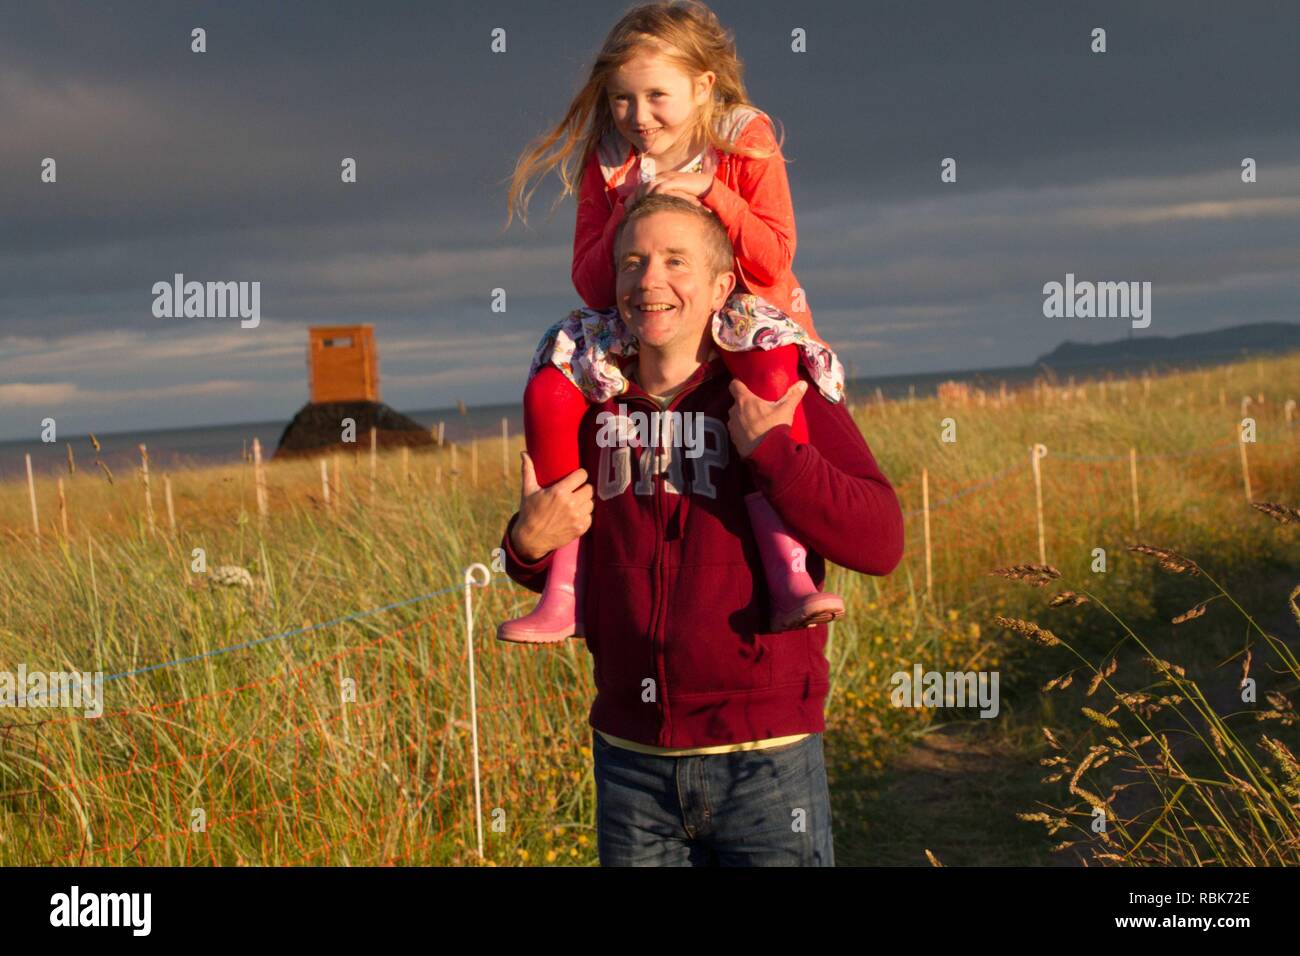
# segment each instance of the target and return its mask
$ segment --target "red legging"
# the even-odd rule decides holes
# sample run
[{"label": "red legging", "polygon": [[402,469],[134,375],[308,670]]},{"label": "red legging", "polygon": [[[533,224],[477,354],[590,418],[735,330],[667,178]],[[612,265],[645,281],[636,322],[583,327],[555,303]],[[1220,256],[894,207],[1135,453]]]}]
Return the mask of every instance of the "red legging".
[{"label": "red legging", "polygon": [[[579,424],[588,407],[586,397],[556,366],[547,364],[529,381],[524,394],[524,421],[527,450],[533,461],[538,484],[544,488],[580,468],[578,441]],[[796,344],[769,350],[758,349],[736,352],[718,349],[728,371],[759,397],[771,401],[779,400],[799,378],[799,358]],[[809,438],[801,401],[795,409],[790,433],[796,442],[807,443]]]}]

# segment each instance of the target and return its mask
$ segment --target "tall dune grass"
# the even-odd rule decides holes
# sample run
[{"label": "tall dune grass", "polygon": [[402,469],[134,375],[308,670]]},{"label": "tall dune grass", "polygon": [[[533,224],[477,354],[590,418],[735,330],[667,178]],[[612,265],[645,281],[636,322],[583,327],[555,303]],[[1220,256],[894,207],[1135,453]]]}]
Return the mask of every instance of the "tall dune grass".
[{"label": "tall dune grass", "polygon": [[[154,473],[155,533],[148,532],[139,478],[82,471],[63,478],[70,509],[70,537],[60,535],[53,480],[37,483],[43,535],[33,539],[24,484],[0,485],[0,669],[104,671],[106,715],[89,721],[67,711],[0,708],[0,864],[432,864],[477,862],[463,585],[467,565],[491,564],[506,520],[518,503],[518,473],[501,476],[499,442],[484,443],[474,488],[463,448],[454,481],[446,450],[412,454],[406,482],[397,453],[381,456],[377,493],[371,497],[367,453],[343,456],[343,486],[325,509],[315,461],[268,465],[271,515],[259,518],[248,464],[173,472],[178,531],[171,534]],[[1284,383],[1300,381],[1300,356],[1154,379],[1148,396],[1139,381],[1079,395],[1017,393],[1011,404],[857,403],[854,415],[907,512],[921,508],[920,469],[930,472],[935,587],[926,592],[920,516],[908,517],[905,562],[886,580],[831,569],[827,586],[846,597],[848,619],[832,627],[828,733],[842,757],[882,771],[911,733],[951,713],[892,708],[889,675],[920,660],[927,670],[1001,669],[1013,708],[1046,706],[1035,693],[1047,664],[996,620],[1033,617],[1033,596],[988,578],[986,569],[1034,560],[1038,552],[1028,448],[1042,441],[1047,558],[1069,581],[1085,581],[1114,619],[1082,628],[1077,641],[1083,655],[1111,645],[1120,621],[1151,622],[1167,600],[1158,568],[1124,548],[1142,539],[1190,554],[1208,554],[1243,603],[1264,598],[1253,589],[1299,567],[1294,537],[1276,533],[1244,499],[1235,433],[1242,393],[1258,396],[1259,443],[1250,449],[1254,498],[1294,504],[1300,428],[1283,426]],[[492,637],[496,622],[529,609],[536,598],[497,573],[487,587],[473,589],[485,862],[591,864],[595,859],[588,708],[592,693],[591,660],[580,640],[547,647],[500,645]],[[208,565],[248,569],[253,587],[220,587],[190,570],[195,548],[204,548]],[[1128,447],[1141,454],[1141,534],[1132,529]],[[1152,835],[1130,861],[1164,862],[1181,857]],[[1196,848],[1197,860],[1239,860],[1221,839]],[[1287,833],[1255,823],[1250,840],[1278,843]],[[1111,566],[1103,576],[1090,572],[1095,548],[1105,548]],[[957,443],[940,442],[942,421],[956,421]]]}]

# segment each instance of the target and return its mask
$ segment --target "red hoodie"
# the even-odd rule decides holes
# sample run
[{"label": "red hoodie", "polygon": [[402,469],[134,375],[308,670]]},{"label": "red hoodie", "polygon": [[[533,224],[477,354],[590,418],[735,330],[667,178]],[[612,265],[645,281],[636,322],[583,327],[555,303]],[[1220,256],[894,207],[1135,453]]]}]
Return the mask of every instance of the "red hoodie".
[{"label": "red hoodie", "polygon": [[[819,341],[805,297],[795,294],[800,287],[792,268],[797,242],[793,208],[786,169],[768,116],[751,107],[737,107],[717,120],[718,132],[738,148],[772,151],[764,158],[747,157],[736,153],[720,153],[711,188],[700,200],[725,225],[735,253],[737,292],[752,292],[779,308]],[[634,148],[617,133],[607,134],[589,157],[580,182],[574,240],[572,277],[576,290],[588,308],[605,309],[615,306],[614,232],[624,217],[624,189],[619,188],[629,176],[635,182],[639,167]]]},{"label": "red hoodie", "polygon": [[[654,746],[685,749],[823,731],[829,667],[824,653],[828,625],[779,633],[765,633],[770,598],[744,500],[746,492],[761,490],[795,536],[808,547],[807,570],[821,589],[827,559],[861,573],[883,576],[895,569],[903,553],[903,518],[894,489],[879,468],[844,402],[832,404],[811,387],[803,400],[811,443],[797,444],[784,424],[769,431],[748,459],[741,459],[727,435],[731,376],[717,356],[694,372],[667,410],[696,415],[704,453],[693,458],[680,446],[660,455],[637,448],[600,447],[601,413],[660,412],[660,405],[633,381],[623,395],[588,409],[580,429],[580,459],[596,492],[586,551],[587,585],[581,587],[586,644],[594,659],[596,694],[588,722],[599,731]],[[552,554],[530,564],[522,562],[509,540],[518,513],[511,516],[502,540],[507,575],[532,591],[541,592]]]}]

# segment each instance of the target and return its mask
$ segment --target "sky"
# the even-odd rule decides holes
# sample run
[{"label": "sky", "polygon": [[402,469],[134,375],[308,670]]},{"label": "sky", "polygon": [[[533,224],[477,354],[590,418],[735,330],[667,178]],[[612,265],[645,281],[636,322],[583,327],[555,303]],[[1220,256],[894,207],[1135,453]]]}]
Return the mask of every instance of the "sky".
[{"label": "sky", "polygon": [[[307,401],[306,344],[310,324],[374,324],[383,400],[398,410],[519,401],[533,349],[546,326],[580,304],[570,280],[574,200],[549,210],[559,191],[554,176],[535,195],[528,224],[505,227],[506,181],[522,148],[561,118],[605,35],[631,3],[590,1],[454,3],[212,2],[22,3],[6,0],[0,39],[0,441],[32,438],[48,416],[67,434],[288,419]],[[1061,343],[1213,330],[1247,322],[1296,321],[1300,294],[1300,5],[1292,2],[873,2],[718,0],[712,7],[735,36],[751,100],[781,123],[799,235],[794,266],[819,330],[855,377],[1027,364]],[[1083,280],[1152,282],[1152,324],[1135,331],[1127,320],[1043,316],[1043,286],[1070,273]],[[260,325],[242,329],[237,318],[155,318],[153,285],[178,273],[197,281],[260,281]],[[342,158],[357,159],[357,183],[340,182]],[[192,28],[206,29],[207,53],[191,52]],[[1257,182],[1242,183],[1242,158],[1257,161]],[[957,160],[957,182],[941,182],[941,161]],[[57,182],[41,182],[44,158],[56,159]],[[1095,27],[1106,29],[1106,53],[1090,51]],[[505,29],[506,52],[492,52],[493,29]],[[506,312],[491,310],[495,288],[506,289]],[[805,31],[806,53],[791,50],[794,29]]]}]

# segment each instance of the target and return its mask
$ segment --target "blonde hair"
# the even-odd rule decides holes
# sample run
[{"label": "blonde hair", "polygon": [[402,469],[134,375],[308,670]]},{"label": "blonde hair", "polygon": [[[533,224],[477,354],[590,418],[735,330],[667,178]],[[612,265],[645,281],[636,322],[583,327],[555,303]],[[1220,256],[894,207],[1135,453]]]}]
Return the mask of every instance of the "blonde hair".
[{"label": "blonde hair", "polygon": [[646,49],[664,55],[694,79],[710,69],[717,75],[711,97],[698,111],[689,134],[692,141],[704,141],[720,151],[758,158],[770,157],[772,150],[739,149],[715,129],[715,118],[739,106],[753,107],[744,88],[742,63],[736,52],[733,34],[723,28],[713,11],[697,0],[671,0],[638,6],[628,11],[609,32],[593,64],[586,83],[570,103],[563,121],[528,145],[517,161],[509,186],[507,228],[516,212],[526,225],[527,206],[542,177],[556,168],[564,188],[551,211],[567,196],[575,193],[584,166],[605,135],[616,131],[606,92],[609,76]]}]

